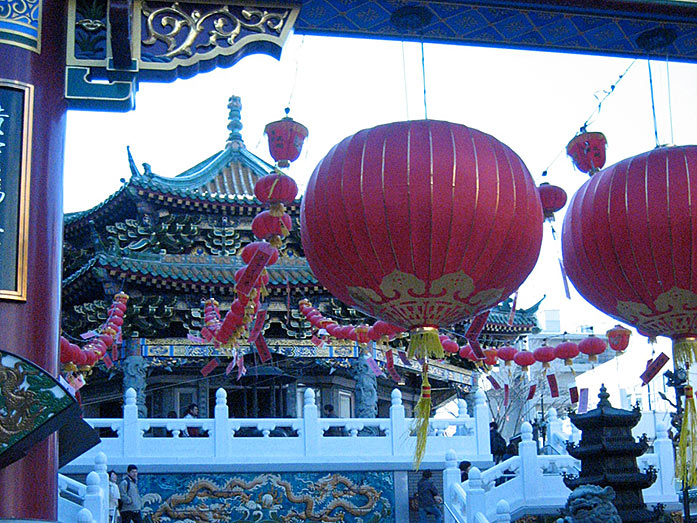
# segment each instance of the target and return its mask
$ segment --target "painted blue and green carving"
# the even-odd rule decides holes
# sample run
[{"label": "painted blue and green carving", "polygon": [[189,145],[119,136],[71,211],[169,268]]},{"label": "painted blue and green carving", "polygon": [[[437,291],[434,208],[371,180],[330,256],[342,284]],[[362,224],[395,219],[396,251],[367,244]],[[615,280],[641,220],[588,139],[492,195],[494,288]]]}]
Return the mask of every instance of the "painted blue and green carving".
[{"label": "painted blue and green carving", "polygon": [[42,0],[8,0],[0,2],[0,43],[4,43],[35,51],[40,53],[41,17]]},{"label": "painted blue and green carving", "polygon": [[107,28],[107,3],[103,0],[78,0],[76,6],[74,41],[74,52],[75,58],[91,60],[105,60],[107,56],[106,50]]},{"label": "painted blue and green carving", "polygon": [[283,523],[308,521],[317,522],[374,523],[380,522],[394,523],[394,485],[392,472],[348,472],[342,473],[220,474],[140,474],[139,485],[145,504],[145,512],[150,514],[154,523],[177,521],[192,521],[197,523],[232,522]]}]

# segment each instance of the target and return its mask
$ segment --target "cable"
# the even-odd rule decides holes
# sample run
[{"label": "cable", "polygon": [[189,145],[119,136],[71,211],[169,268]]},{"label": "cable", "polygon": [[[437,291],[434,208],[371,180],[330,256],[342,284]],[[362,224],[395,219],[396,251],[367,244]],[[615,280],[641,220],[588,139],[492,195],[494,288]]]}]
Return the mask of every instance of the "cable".
[{"label": "cable", "polygon": [[666,74],[667,80],[668,102],[670,130],[671,145],[675,144],[674,138],[673,119],[672,106],[671,95],[670,72],[669,64],[668,55],[666,55]]},{"label": "cable", "polygon": [[421,56],[422,66],[423,88],[424,112],[424,119],[428,120],[427,107],[427,101],[426,82],[425,61],[423,36],[421,42]]},{"label": "cable", "polygon": [[405,101],[406,119],[408,120],[410,119],[409,114],[408,91],[408,86],[406,70],[405,49],[404,41],[402,41],[401,44],[402,57],[403,69],[403,73],[404,91]]},{"label": "cable", "polygon": [[299,66],[300,54],[304,46],[305,36],[304,34],[299,45],[296,57],[295,70],[293,82],[291,92],[288,100],[287,107],[290,108],[291,104],[297,84],[299,70]]},{"label": "cable", "polygon": [[652,77],[652,71],[651,66],[650,59],[647,60],[649,76],[649,81],[651,96],[651,104],[653,119],[654,130],[655,142],[656,147],[659,147],[659,142],[657,130],[657,123],[655,105],[654,95],[654,91]]}]

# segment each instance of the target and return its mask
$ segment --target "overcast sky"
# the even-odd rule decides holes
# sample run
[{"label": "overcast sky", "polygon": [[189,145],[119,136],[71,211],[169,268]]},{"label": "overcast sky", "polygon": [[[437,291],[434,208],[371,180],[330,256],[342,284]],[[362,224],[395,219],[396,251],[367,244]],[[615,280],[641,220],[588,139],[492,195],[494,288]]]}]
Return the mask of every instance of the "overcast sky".
[{"label": "overcast sky", "polygon": [[[65,211],[70,212],[90,208],[118,189],[120,178],[129,176],[125,146],[130,145],[136,163],[148,162],[155,173],[172,177],[222,149],[227,137],[227,100],[231,94],[242,96],[243,137],[249,150],[271,162],[263,132],[264,124],[281,118],[290,99],[291,116],[308,126],[310,134],[301,157],[288,171],[303,185],[314,167],[334,144],[358,130],[393,121],[424,118],[424,108],[420,44],[389,41],[294,36],[289,40],[280,61],[261,55],[248,56],[230,69],[221,69],[169,84],[142,83],[136,99],[136,110],[128,113],[94,113],[73,111],[69,112],[65,172]],[[544,180],[563,187],[571,197],[588,176],[575,170],[563,149],[633,60],[582,55],[520,51],[448,45],[425,45],[425,63],[428,118],[453,121],[484,131],[503,141],[521,156],[538,184]],[[589,126],[589,130],[602,131],[608,138],[608,165],[655,147],[647,60],[636,60]],[[660,143],[697,144],[697,65],[670,63],[670,98],[666,87],[668,78],[665,60],[652,61],[659,139]],[[543,308],[562,310],[562,328],[572,330],[583,324],[593,324],[601,333],[617,322],[597,312],[574,292],[571,302],[565,298],[558,264],[561,243],[552,239],[548,225],[538,266],[521,289],[520,304],[527,307],[547,295]],[[562,213],[554,226],[561,233]]]}]

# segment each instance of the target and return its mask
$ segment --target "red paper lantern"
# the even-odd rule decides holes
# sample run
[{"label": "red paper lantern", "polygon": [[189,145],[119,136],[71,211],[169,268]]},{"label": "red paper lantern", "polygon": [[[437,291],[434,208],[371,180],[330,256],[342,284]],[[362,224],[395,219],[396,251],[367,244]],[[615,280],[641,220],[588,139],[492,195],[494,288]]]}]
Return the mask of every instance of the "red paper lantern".
[{"label": "red paper lantern", "polygon": [[530,366],[532,366],[536,361],[535,357],[532,352],[526,351],[520,351],[514,356],[514,361],[517,365],[521,366],[521,371],[526,372]]},{"label": "red paper lantern", "polygon": [[[281,120],[267,124],[264,131],[268,138],[269,144],[269,150],[271,155],[280,167],[287,167],[299,157],[304,141],[308,135],[308,128],[287,116]],[[286,108],[286,115],[290,111]]]},{"label": "red paper lantern", "polygon": [[519,352],[514,347],[510,346],[504,346],[497,349],[497,357],[505,362],[505,366],[510,366],[512,361],[514,361],[515,355]]},{"label": "red paper lantern", "polygon": [[431,328],[456,323],[494,305],[517,289],[537,262],[542,234],[542,211],[536,188],[522,160],[514,152],[493,137],[458,124],[429,120],[393,123],[362,131],[337,144],[314,170],[301,206],[301,236],[306,257],[316,277],[332,294],[350,306],[407,329]]},{"label": "red paper lantern", "polygon": [[548,183],[542,183],[538,188],[540,199],[542,204],[543,214],[546,219],[550,220],[554,220],[554,213],[562,209],[566,203],[567,199],[567,194],[561,187],[555,186]]},{"label": "red paper lantern", "polygon": [[550,362],[556,358],[554,348],[546,345],[537,348],[533,351],[533,355],[536,361],[541,362],[544,368],[550,368]]},{"label": "red paper lantern", "polygon": [[276,173],[261,177],[256,181],[254,190],[255,195],[260,202],[267,204],[283,203],[290,204],[295,200],[298,192],[298,188],[294,179],[287,175],[282,173]]},{"label": "red paper lantern", "polygon": [[245,264],[249,264],[251,260],[257,251],[261,249],[265,251],[270,249],[272,253],[270,259],[266,264],[267,266],[275,264],[279,258],[279,253],[278,249],[272,247],[268,247],[265,242],[260,241],[256,241],[248,244],[242,249],[241,254],[242,259]]},{"label": "red paper lantern", "polygon": [[493,349],[484,349],[483,352],[485,356],[484,363],[489,366],[493,366],[497,365],[498,361],[497,356],[497,350],[492,348]]},{"label": "red paper lantern", "polygon": [[628,346],[631,334],[631,330],[625,328],[620,325],[618,325],[611,329],[606,332],[607,337],[609,346],[614,350],[618,352],[624,351]]},{"label": "red paper lantern", "polygon": [[578,346],[581,353],[588,355],[589,361],[593,362],[597,361],[597,355],[601,354],[605,351],[606,347],[606,342],[600,338],[593,336],[591,336],[579,342]]},{"label": "red paper lantern", "polygon": [[451,340],[453,339],[446,338],[446,339],[442,341],[443,350],[447,353],[454,354],[459,352],[460,348],[456,341]]},{"label": "red paper lantern", "polygon": [[468,344],[460,347],[458,352],[459,356],[463,359],[467,359],[471,360],[472,358],[471,359],[472,353],[471,348]]},{"label": "red paper lantern", "polygon": [[568,275],[581,295],[602,311],[637,328],[641,333],[653,337],[661,335],[672,337],[674,357],[679,366],[694,360],[697,341],[697,280],[694,276],[694,253],[697,249],[697,146],[661,147],[622,161],[598,173],[585,183],[573,197],[565,217],[562,234],[564,264]]},{"label": "red paper lantern", "polygon": [[255,236],[260,239],[269,239],[273,237],[283,237],[287,236],[292,227],[292,221],[290,216],[286,213],[279,217],[272,215],[270,211],[263,211],[253,218],[252,225],[252,231]]},{"label": "red paper lantern", "polygon": [[581,172],[593,174],[604,167],[606,159],[606,150],[607,142],[605,136],[599,132],[585,132],[585,130],[573,138],[567,145],[567,153],[572,159],[575,165]]},{"label": "red paper lantern", "polygon": [[566,341],[558,344],[554,349],[556,358],[564,360],[566,366],[572,365],[574,358],[579,355],[580,350],[578,344],[571,342]]}]

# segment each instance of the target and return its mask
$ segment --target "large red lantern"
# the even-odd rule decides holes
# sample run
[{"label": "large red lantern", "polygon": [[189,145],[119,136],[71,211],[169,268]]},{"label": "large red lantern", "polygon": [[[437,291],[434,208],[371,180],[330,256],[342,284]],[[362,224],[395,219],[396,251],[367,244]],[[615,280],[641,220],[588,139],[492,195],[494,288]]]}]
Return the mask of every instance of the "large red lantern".
[{"label": "large red lantern", "polygon": [[575,136],[567,145],[567,153],[572,159],[575,165],[581,172],[588,173],[592,175],[604,166],[606,159],[606,150],[607,142],[605,136],[599,132],[588,132],[583,129],[581,133]]},{"label": "large red lantern", "polygon": [[[318,165],[310,178],[301,208],[301,239],[308,263],[321,284],[343,302],[372,316],[412,331],[409,353],[417,357],[444,356],[436,328],[459,322],[497,304],[519,287],[537,262],[542,236],[542,210],[535,184],[521,159],[508,147],[489,135],[462,125],[440,121],[426,120],[387,124],[358,132],[335,146]],[[415,409],[417,441],[415,462],[418,466],[424,451],[431,405],[431,394],[426,362],[423,367],[421,397]]]},{"label": "large red lantern", "polygon": [[[308,129],[303,125],[286,116],[281,120],[267,124],[264,131],[268,138],[270,154],[276,161],[279,167],[288,167],[290,163],[298,158],[302,149],[304,141],[308,135]],[[286,108],[286,115],[290,111]]]},{"label": "large red lantern", "polygon": [[306,257],[316,277],[332,294],[351,306],[406,329],[430,328],[453,324],[492,306],[518,288],[534,266],[539,252],[542,233],[541,205],[535,185],[524,163],[513,151],[493,137],[458,124],[431,120],[393,123],[358,132],[333,148],[314,170],[301,206],[301,236]]},{"label": "large red lantern", "polygon": [[591,363],[597,361],[597,356],[603,353],[606,349],[607,345],[605,341],[600,338],[591,335],[587,338],[584,339],[579,342],[578,347],[580,352],[587,355]]},{"label": "large red lantern", "polygon": [[637,328],[640,333],[653,337],[663,335],[673,338],[673,353],[677,362],[682,364],[695,360],[697,345],[697,283],[694,254],[697,249],[697,146],[662,147],[622,161],[598,173],[585,183],[573,197],[564,220],[562,239],[564,263],[568,275],[581,295],[602,311]]},{"label": "large red lantern", "polygon": [[555,186],[548,183],[541,183],[538,189],[542,205],[543,213],[546,220],[554,220],[554,213],[562,209],[567,201],[567,194],[561,187]]}]

